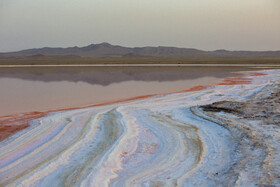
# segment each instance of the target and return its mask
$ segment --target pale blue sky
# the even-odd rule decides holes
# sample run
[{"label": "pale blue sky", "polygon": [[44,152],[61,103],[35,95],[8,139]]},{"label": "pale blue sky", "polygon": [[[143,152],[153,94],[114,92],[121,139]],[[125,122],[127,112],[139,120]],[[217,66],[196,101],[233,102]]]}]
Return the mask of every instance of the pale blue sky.
[{"label": "pale blue sky", "polygon": [[51,47],[84,46],[93,43],[107,42],[125,46],[167,46],[190,47],[207,50],[213,50],[222,48],[232,50],[280,50],[280,0],[0,0],[0,51],[12,51],[29,48],[35,48],[47,46]]}]

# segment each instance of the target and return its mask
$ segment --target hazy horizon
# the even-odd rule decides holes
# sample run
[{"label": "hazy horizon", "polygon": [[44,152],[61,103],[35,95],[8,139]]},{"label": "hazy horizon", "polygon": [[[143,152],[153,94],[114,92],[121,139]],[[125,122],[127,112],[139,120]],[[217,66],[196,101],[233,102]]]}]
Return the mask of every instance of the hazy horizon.
[{"label": "hazy horizon", "polygon": [[215,50],[219,49],[234,50],[252,50],[256,51],[271,50],[280,50],[280,1],[276,0],[203,0],[199,1],[191,0],[186,1],[182,0],[173,1],[169,0],[144,0],[140,1],[132,0],[108,0],[104,1],[100,0],[82,0],[78,1],[70,0],[62,0],[58,1],[52,0],[45,1],[41,0],[0,0],[0,52],[16,51],[25,49],[47,47],[61,47],[86,46],[93,43],[95,44],[105,42],[115,45],[130,47],[157,46],[166,46],[190,48],[194,48],[204,50]]},{"label": "hazy horizon", "polygon": [[48,46],[36,47],[23,49],[10,51],[3,51],[5,52],[0,51],[0,53],[10,53],[22,51],[27,50],[33,49],[50,48],[66,48],[77,47],[81,48],[82,47],[86,47],[93,44],[96,45],[102,44],[103,43],[107,43],[113,46],[118,46],[131,48],[146,47],[170,47],[191,49],[195,49],[205,51],[216,51],[220,50],[235,51],[253,51],[257,52],[270,51],[280,51],[280,49],[272,50],[230,50],[222,48],[220,49],[206,50],[198,48],[184,47],[173,46],[161,45],[155,46],[157,45],[140,46],[128,46],[116,44],[114,44],[107,42],[103,42],[99,43],[91,43],[86,45],[80,46],[74,45],[76,46],[62,46],[64,47],[58,46]]}]

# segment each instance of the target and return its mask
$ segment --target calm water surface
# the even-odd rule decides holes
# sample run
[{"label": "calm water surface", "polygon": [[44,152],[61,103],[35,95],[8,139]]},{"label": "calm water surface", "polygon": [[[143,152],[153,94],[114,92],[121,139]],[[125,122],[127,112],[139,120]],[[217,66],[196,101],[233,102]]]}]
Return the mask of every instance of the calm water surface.
[{"label": "calm water surface", "polygon": [[39,111],[44,111],[72,107],[83,106],[121,99],[150,94],[157,94],[185,90],[197,85],[203,85],[212,84],[220,81],[226,77],[235,76],[238,74],[232,72],[248,70],[252,70],[252,68],[244,67],[27,67],[22,68],[0,68],[0,116],[24,112]]}]

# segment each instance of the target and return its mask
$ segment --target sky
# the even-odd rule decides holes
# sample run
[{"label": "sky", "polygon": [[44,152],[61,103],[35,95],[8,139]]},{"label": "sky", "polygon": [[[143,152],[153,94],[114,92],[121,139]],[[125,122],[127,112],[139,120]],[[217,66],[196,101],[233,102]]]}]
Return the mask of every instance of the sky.
[{"label": "sky", "polygon": [[193,48],[208,50],[224,49],[231,50],[280,50],[280,0],[0,0],[0,52],[16,51],[24,49],[46,47],[58,47],[85,46],[94,43],[108,42],[115,45],[119,45],[131,47],[154,46],[169,46]]}]

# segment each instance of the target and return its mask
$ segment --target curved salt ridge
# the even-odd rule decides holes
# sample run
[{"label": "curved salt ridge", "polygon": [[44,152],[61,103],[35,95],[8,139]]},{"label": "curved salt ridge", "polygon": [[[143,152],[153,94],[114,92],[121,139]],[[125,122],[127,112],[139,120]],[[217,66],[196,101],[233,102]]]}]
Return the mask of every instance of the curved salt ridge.
[{"label": "curved salt ridge", "polygon": [[233,184],[237,179],[232,176],[217,180],[217,172],[228,172],[238,158],[234,151],[238,143],[233,132],[217,119],[207,116],[197,106],[211,103],[222,100],[246,100],[279,78],[279,70],[270,70],[265,76],[252,78],[251,84],[241,85],[224,85],[214,86],[195,92],[186,92],[152,97],[144,99],[102,106],[52,113],[45,117],[33,121],[31,127],[13,136],[9,140],[0,142],[0,185],[7,186],[130,186],[136,185],[151,186],[201,186],[226,185]]}]

